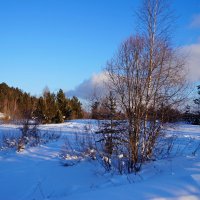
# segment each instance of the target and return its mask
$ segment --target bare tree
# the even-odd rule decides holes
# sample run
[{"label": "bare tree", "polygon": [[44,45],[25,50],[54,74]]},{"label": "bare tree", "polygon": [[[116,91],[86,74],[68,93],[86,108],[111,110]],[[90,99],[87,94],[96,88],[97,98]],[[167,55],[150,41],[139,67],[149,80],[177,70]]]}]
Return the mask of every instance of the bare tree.
[{"label": "bare tree", "polygon": [[117,104],[123,111],[126,115],[127,121],[127,132],[124,136],[125,145],[128,150],[128,172],[140,170],[141,166],[143,162],[152,158],[154,148],[158,139],[162,133],[162,119],[158,120],[158,111],[163,105],[174,106],[181,102],[183,98],[182,95],[184,89],[185,77],[184,73],[185,65],[184,60],[180,58],[176,50],[171,45],[170,37],[171,23],[173,20],[172,13],[169,8],[168,0],[144,0],[142,8],[137,12],[139,27],[139,32],[136,36],[132,36],[122,43],[116,55],[108,63],[106,69],[109,79],[109,86],[117,98]]}]

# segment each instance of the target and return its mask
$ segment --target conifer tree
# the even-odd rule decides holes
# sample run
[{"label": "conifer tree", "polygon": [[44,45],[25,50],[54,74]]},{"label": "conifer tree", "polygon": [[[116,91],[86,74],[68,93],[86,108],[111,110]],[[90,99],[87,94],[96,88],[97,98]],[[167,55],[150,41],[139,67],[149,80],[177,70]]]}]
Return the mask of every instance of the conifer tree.
[{"label": "conifer tree", "polygon": [[193,124],[198,125],[200,125],[200,85],[198,86],[197,86],[199,98],[195,99],[194,102],[197,106],[197,108],[196,115],[194,119]]},{"label": "conifer tree", "polygon": [[71,116],[71,112],[72,112],[69,104],[69,100],[66,98],[64,93],[62,89],[61,88],[57,94],[57,98],[56,96],[58,108],[61,112],[64,118],[65,119],[69,119]]},{"label": "conifer tree", "polygon": [[64,121],[63,117],[62,112],[58,109],[56,114],[54,118],[53,117],[53,122],[56,123],[63,123]]},{"label": "conifer tree", "polygon": [[46,117],[45,113],[46,109],[46,105],[43,97],[40,97],[37,102],[35,111],[34,112],[34,117],[38,122],[39,123],[46,123]]},{"label": "conifer tree", "polygon": [[44,99],[46,106],[45,114],[46,118],[46,122],[48,123],[52,123],[53,122],[53,118],[54,118],[57,112],[58,108],[56,101],[56,97],[54,93],[50,93],[49,91],[47,92],[45,92],[44,95]]},{"label": "conifer tree", "polygon": [[77,97],[73,96],[74,97],[70,100],[70,104],[72,111],[72,118],[75,119],[79,119],[83,117],[83,114],[81,105],[82,105],[80,101],[79,101]]},{"label": "conifer tree", "polygon": [[18,88],[10,87],[5,83],[0,83],[0,112],[4,113],[5,116],[8,116],[8,119],[17,120],[28,119],[29,121],[33,117],[40,123],[54,123],[56,118],[56,123],[62,122],[65,119],[82,118],[83,114],[80,102],[76,96],[71,99],[66,98],[64,93],[61,88],[56,95],[50,91],[47,87],[45,88],[42,96],[38,98],[32,96],[28,93],[24,92]]},{"label": "conifer tree", "polygon": [[100,102],[96,101],[92,104],[91,109],[91,118],[94,119],[98,119],[99,117],[99,108]]}]

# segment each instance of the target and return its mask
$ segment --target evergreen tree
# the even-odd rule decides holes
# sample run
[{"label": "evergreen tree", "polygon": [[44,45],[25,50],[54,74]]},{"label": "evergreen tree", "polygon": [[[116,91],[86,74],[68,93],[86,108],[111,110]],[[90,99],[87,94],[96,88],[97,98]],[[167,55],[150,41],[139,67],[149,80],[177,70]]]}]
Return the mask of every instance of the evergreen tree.
[{"label": "evergreen tree", "polygon": [[46,109],[46,105],[43,97],[40,97],[37,102],[35,112],[34,110],[34,114],[33,114],[35,119],[40,123],[46,123],[46,117],[45,113]]},{"label": "evergreen tree", "polygon": [[56,101],[56,97],[54,93],[51,93],[48,91],[44,93],[44,99],[46,107],[45,114],[46,118],[46,122],[48,123],[52,123],[53,119],[55,116],[57,112],[58,108]]},{"label": "evergreen tree", "polygon": [[63,123],[64,121],[63,117],[62,112],[58,109],[56,114],[54,118],[53,117],[53,122],[56,123]]},{"label": "evergreen tree", "polygon": [[66,98],[64,93],[62,89],[61,88],[57,94],[57,98],[56,96],[57,102],[58,107],[62,114],[64,118],[65,119],[69,119],[71,117],[71,113],[72,113],[69,103],[69,100]]},{"label": "evergreen tree", "polygon": [[72,118],[75,119],[79,119],[83,117],[83,114],[81,105],[82,105],[80,101],[79,101],[77,97],[73,96],[74,97],[70,100],[70,104],[72,111]]},{"label": "evergreen tree", "polygon": [[102,107],[103,107],[105,111],[104,118],[111,120],[111,123],[116,117],[116,101],[114,96],[112,92],[110,91],[109,95],[106,97],[103,103]]},{"label": "evergreen tree", "polygon": [[[102,154],[104,163],[108,170],[110,170],[111,164],[110,162],[114,151],[115,154],[120,154],[120,152],[118,152],[119,148],[115,148],[121,143],[121,135],[120,133],[124,131],[123,124],[123,122],[116,120],[118,117],[116,102],[116,100],[112,92],[110,92],[108,96],[103,100],[98,111],[99,111],[102,118],[107,119],[100,123],[100,125],[99,130],[95,133],[99,134],[98,141],[95,142],[100,143],[101,143],[100,147],[103,147],[101,154]],[[106,159],[103,158],[108,158]]]},{"label": "evergreen tree", "polygon": [[0,86],[0,112],[2,112],[6,115],[13,119],[30,118],[32,117],[32,113],[34,109],[36,100],[36,98],[27,93],[25,93],[21,90],[17,88],[11,87],[4,83],[1,83]]},{"label": "evergreen tree", "polygon": [[191,123],[192,123],[193,119],[193,114],[191,113],[191,109],[189,105],[188,104],[185,108],[185,112],[183,114],[183,118],[186,122]]},{"label": "evergreen tree", "polygon": [[31,120],[33,115],[33,112],[35,108],[36,100],[33,96],[32,98],[31,95],[25,92],[22,96],[21,94],[21,98],[19,98],[17,102],[18,106],[18,109],[20,118],[28,120]]},{"label": "evergreen tree", "polygon": [[96,101],[92,104],[91,109],[91,118],[94,119],[98,119],[99,117],[99,108],[100,102]]},{"label": "evergreen tree", "polygon": [[[194,103],[198,106],[197,110],[198,108],[197,112],[200,113],[200,97],[196,99],[195,98]],[[197,85],[198,92],[199,97],[200,95],[200,85],[198,87]]]},{"label": "evergreen tree", "polygon": [[5,83],[0,83],[0,112],[4,113],[9,118],[16,120],[26,119],[30,120],[33,116],[39,123],[53,123],[55,120],[57,124],[58,123],[63,121],[63,119],[69,119],[82,118],[83,114],[81,104],[77,97],[74,97],[71,99],[66,98],[64,92],[60,89],[56,95],[50,91],[47,87],[44,89],[43,96],[38,98],[32,96],[28,93],[24,92],[18,88],[10,87]]},{"label": "evergreen tree", "polygon": [[197,106],[197,109],[196,114],[194,119],[193,124],[198,125],[200,125],[200,85],[198,86],[197,86],[199,98],[195,99],[194,102]]}]

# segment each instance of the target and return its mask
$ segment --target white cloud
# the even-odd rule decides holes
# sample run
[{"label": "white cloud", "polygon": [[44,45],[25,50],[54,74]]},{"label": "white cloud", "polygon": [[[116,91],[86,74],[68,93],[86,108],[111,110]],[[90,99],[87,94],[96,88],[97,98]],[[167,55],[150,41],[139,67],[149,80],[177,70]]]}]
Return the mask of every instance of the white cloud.
[{"label": "white cloud", "polygon": [[188,71],[189,69],[188,76],[189,80],[192,81],[200,81],[200,43],[198,44],[193,44],[186,46],[182,47],[183,52],[187,55]]},{"label": "white cloud", "polygon": [[99,95],[98,96],[104,93],[105,89],[105,83],[107,79],[106,74],[105,72],[102,72],[98,74],[95,74],[90,78],[86,80],[85,80],[73,90],[71,90],[66,93],[68,97],[75,96],[76,96],[83,99],[87,99],[90,98],[95,95]]},{"label": "white cloud", "polygon": [[192,21],[190,25],[191,28],[200,28],[200,14],[196,15],[194,15]]},{"label": "white cloud", "polygon": [[[86,99],[87,100],[96,95],[99,97],[100,96],[106,93],[105,84],[105,83],[108,79],[105,72],[102,72],[98,74],[95,74],[89,78],[90,79],[85,80],[80,84],[73,90],[71,90],[66,93],[68,97],[76,96],[82,99]],[[193,44],[185,46],[182,47],[181,50],[186,57],[188,69],[188,78],[190,82],[200,81],[200,44],[196,43],[198,44]]]}]

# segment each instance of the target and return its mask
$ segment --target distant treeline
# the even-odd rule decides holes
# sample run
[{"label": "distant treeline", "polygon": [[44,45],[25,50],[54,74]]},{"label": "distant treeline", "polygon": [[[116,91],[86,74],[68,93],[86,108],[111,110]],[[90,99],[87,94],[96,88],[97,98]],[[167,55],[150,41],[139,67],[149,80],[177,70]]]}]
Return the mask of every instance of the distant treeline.
[{"label": "distant treeline", "polygon": [[67,98],[61,88],[56,94],[51,92],[46,88],[43,93],[42,96],[38,97],[33,96],[28,93],[24,92],[18,88],[10,87],[5,83],[0,83],[0,112],[4,113],[7,117],[7,120],[33,119],[39,123],[61,123],[65,120],[83,118],[83,111],[81,103],[77,97]]},{"label": "distant treeline", "polygon": [[185,110],[184,117],[185,121],[186,121],[194,125],[200,125],[200,85],[198,85],[197,88],[198,97],[197,98],[193,100],[195,106],[193,106],[187,105]]},{"label": "distant treeline", "polygon": [[[44,89],[43,94],[39,97],[32,96],[28,93],[22,91],[21,89],[13,87],[9,87],[6,83],[0,83],[0,112],[6,116],[3,120],[34,120],[39,123],[45,124],[46,123],[61,123],[65,120],[78,119],[85,118],[100,119],[110,119],[111,116],[114,120],[121,119],[127,119],[127,117],[122,111],[117,109],[117,103],[115,98],[112,93],[102,99],[97,100],[92,103],[90,112],[86,112],[82,107],[81,103],[77,97],[67,98],[64,93],[62,89],[55,93],[50,92],[48,88]],[[194,110],[188,105],[182,112],[176,108],[167,105],[161,104],[161,107],[157,110],[154,108],[149,107],[148,111],[150,121],[156,112],[157,119],[166,122],[186,121],[192,124],[200,124],[200,97],[193,101],[196,106]],[[198,86],[198,95],[200,96],[200,86]]]}]

